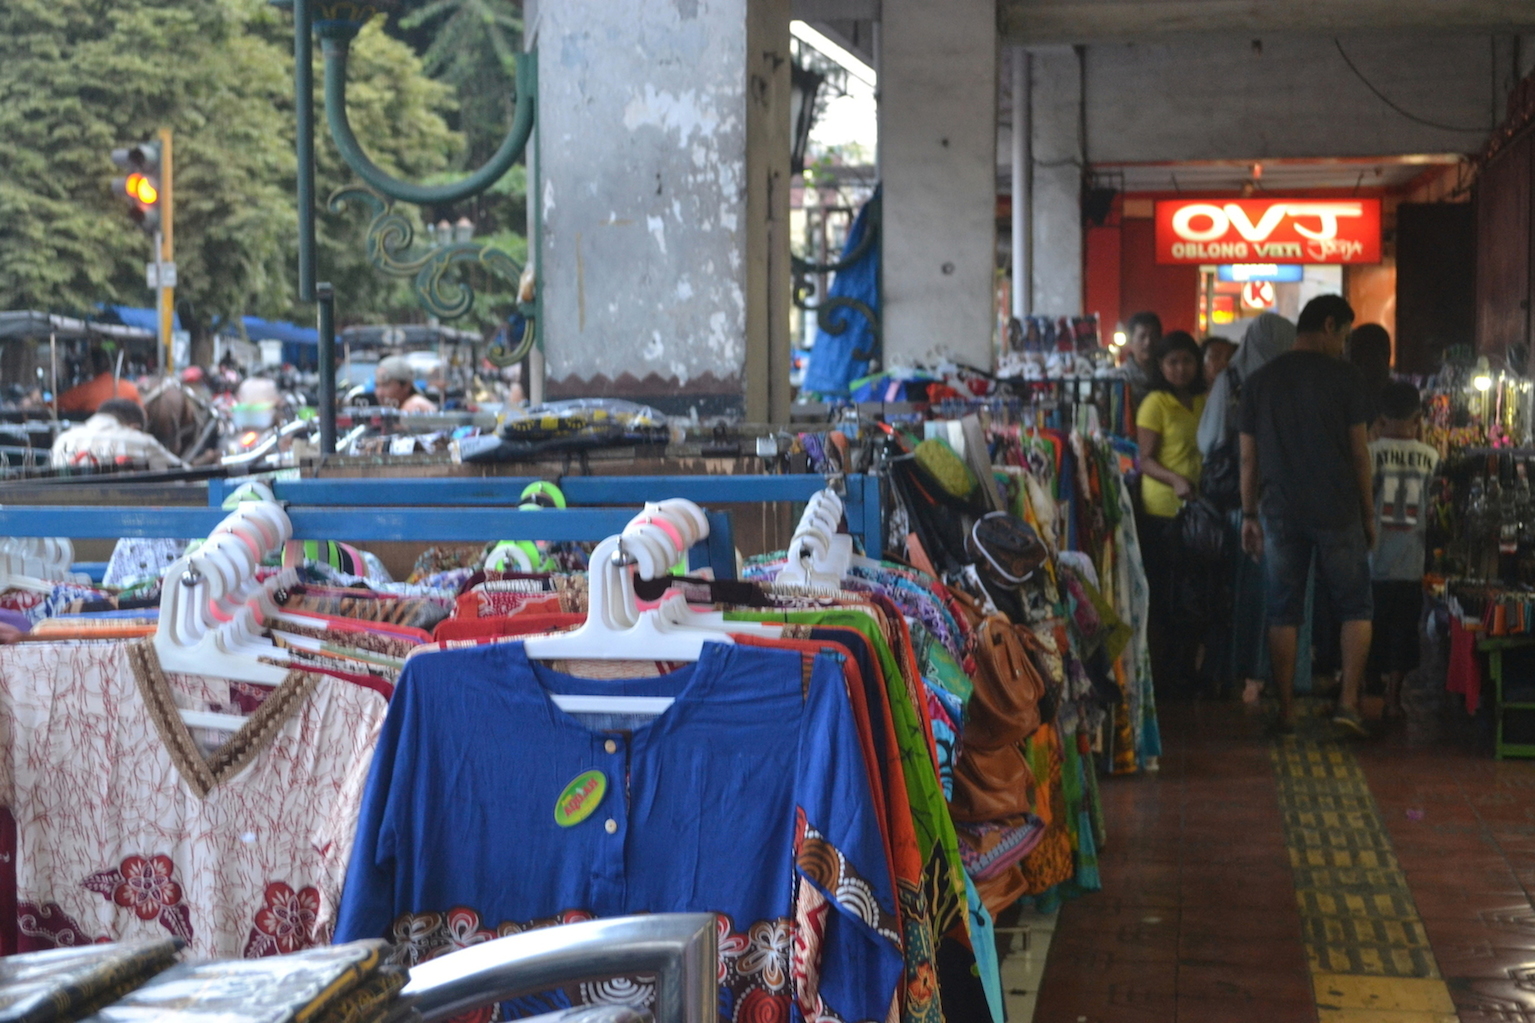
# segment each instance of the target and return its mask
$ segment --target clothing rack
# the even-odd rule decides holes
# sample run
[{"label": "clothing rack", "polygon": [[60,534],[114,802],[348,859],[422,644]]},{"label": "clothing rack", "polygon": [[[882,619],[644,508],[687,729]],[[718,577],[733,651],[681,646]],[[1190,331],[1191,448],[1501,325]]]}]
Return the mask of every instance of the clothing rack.
[{"label": "clothing rack", "polygon": [[[558,481],[568,500],[577,504],[622,505],[514,512],[522,491],[539,477],[290,480],[270,483],[278,500],[285,501],[296,539],[343,539],[354,542],[529,540],[596,541],[621,532],[633,517],[633,509],[646,501],[680,497],[700,503],[719,504],[806,501],[835,478],[807,475],[567,477]],[[208,507],[62,506],[0,506],[0,536],[95,538],[207,537],[227,515],[221,503],[240,480],[210,480]],[[842,476],[850,531],[864,540],[866,550],[880,551],[882,532],[878,476]],[[729,512],[710,510],[710,535],[690,552],[690,567],[711,566],[719,579],[735,578],[733,529]]]},{"label": "clothing rack", "polygon": [[[633,517],[636,497],[628,510],[612,508],[543,509],[525,513],[502,507],[433,508],[287,506],[296,539],[342,539],[360,543],[392,541],[464,542],[511,540],[597,541],[621,532]],[[101,506],[0,506],[0,536],[25,537],[67,536],[71,538],[195,538],[209,535],[229,514],[220,508]],[[709,510],[710,536],[690,551],[690,567],[712,566],[718,578],[735,578],[733,532],[729,513]]]},{"label": "clothing rack", "polygon": [[[705,476],[561,476],[554,481],[571,505],[632,507],[646,501],[681,498],[703,505],[805,502],[829,486],[842,490],[849,532],[863,542],[865,551],[876,557],[882,551],[883,535],[880,477],[869,474],[848,474],[840,477],[815,474],[754,474]],[[380,480],[368,478],[277,480],[269,483],[277,499],[294,505],[321,507],[346,506],[436,507],[465,509],[491,506],[516,507],[526,486],[545,479],[537,476],[406,478],[387,480],[386,502],[380,502]],[[226,496],[242,483],[239,479],[209,480],[208,496],[211,507],[220,507]],[[618,529],[596,536],[567,539],[599,539]],[[541,535],[530,539],[557,539]]]}]

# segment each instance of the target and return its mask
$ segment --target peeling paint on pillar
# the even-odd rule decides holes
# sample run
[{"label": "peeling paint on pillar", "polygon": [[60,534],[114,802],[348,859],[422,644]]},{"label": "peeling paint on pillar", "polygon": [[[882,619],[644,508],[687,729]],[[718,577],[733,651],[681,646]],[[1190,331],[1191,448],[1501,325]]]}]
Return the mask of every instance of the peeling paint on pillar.
[{"label": "peeling paint on pillar", "polygon": [[563,0],[539,4],[540,94],[542,246],[540,250],[548,397],[615,395],[645,401],[675,412],[737,412],[741,409],[746,346],[746,0]]}]

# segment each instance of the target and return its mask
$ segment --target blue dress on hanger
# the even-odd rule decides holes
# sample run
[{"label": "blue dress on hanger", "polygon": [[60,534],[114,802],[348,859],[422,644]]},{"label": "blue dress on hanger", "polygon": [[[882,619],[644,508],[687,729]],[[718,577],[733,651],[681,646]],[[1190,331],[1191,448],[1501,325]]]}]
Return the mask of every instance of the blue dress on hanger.
[{"label": "blue dress on hanger", "polygon": [[[480,940],[551,924],[637,913],[714,911],[720,918],[721,1019],[789,1018],[801,955],[815,971],[825,1007],[846,1020],[885,1019],[902,976],[903,960],[891,875],[856,724],[839,661],[824,654],[807,663],[798,652],[708,642],[698,662],[658,677],[612,680],[576,679],[529,660],[520,642],[436,653],[409,661],[390,705],[369,777],[334,939],[389,937],[407,965]],[[658,717],[569,715],[550,701],[550,693],[675,697]],[[605,1000],[601,985],[576,985],[512,1007],[518,1015]]]}]

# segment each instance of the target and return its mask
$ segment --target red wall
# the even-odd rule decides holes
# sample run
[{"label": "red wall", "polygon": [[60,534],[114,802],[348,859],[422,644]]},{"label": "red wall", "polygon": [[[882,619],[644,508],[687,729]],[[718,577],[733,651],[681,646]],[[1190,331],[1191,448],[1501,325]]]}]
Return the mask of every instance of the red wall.
[{"label": "red wall", "polygon": [[1159,314],[1165,331],[1184,330],[1198,337],[1199,270],[1195,265],[1160,265],[1156,262],[1153,219],[1123,219],[1120,230],[1121,266],[1120,302],[1121,319],[1126,320],[1136,312],[1148,310]]},{"label": "red wall", "polygon": [[1166,330],[1185,330],[1197,336],[1199,275],[1197,267],[1160,265],[1155,260],[1154,221],[1146,218],[1123,218],[1119,199],[1103,227],[1088,227],[1085,243],[1084,296],[1085,311],[1098,314],[1105,339],[1136,312],[1149,310],[1158,314]]},{"label": "red wall", "polygon": [[1100,336],[1106,344],[1118,325],[1124,321],[1121,315],[1121,252],[1120,227],[1116,224],[1112,226],[1088,227],[1085,242],[1084,312],[1099,316]]}]

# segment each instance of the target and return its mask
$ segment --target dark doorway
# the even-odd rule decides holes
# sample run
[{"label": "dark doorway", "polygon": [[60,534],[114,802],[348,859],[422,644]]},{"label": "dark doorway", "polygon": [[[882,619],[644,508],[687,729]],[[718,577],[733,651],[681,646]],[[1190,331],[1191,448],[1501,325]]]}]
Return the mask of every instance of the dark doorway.
[{"label": "dark doorway", "polygon": [[1436,370],[1443,352],[1449,345],[1474,345],[1476,288],[1475,209],[1470,203],[1445,203],[1437,204],[1402,204],[1397,207],[1397,309],[1396,370],[1401,373],[1428,374]]}]

